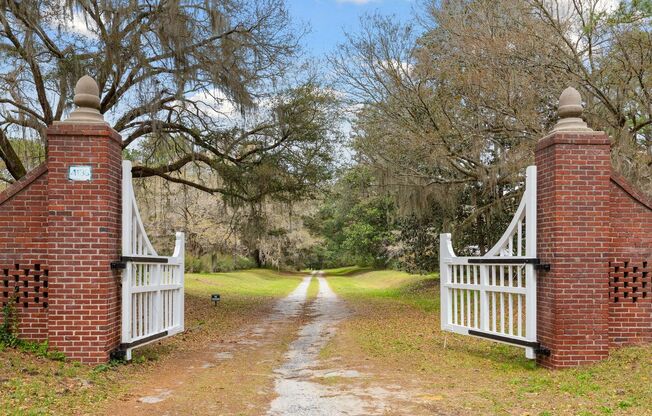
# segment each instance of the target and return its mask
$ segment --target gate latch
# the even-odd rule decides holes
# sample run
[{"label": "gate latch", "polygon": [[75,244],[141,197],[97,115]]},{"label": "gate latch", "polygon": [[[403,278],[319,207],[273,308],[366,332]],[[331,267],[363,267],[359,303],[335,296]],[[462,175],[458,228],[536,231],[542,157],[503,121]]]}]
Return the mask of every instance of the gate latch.
[{"label": "gate latch", "polygon": [[122,270],[126,269],[126,262],[118,261],[116,262],[111,262],[110,266],[112,270]]}]

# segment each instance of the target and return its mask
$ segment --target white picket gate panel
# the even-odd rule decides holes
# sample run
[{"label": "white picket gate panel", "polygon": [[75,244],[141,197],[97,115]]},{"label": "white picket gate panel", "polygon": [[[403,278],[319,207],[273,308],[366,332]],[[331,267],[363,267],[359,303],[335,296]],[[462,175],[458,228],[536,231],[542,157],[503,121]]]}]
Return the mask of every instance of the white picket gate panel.
[{"label": "white picket gate panel", "polygon": [[468,257],[456,257],[452,245],[451,234],[440,234],[441,326],[442,330],[481,337],[520,346],[525,348],[527,358],[535,358],[538,345],[536,327],[536,266],[538,262],[536,250],[536,214],[536,166],[529,166],[526,172],[526,185],[524,194],[515,215],[502,237],[484,256]]},{"label": "white picket gate panel", "polygon": [[184,258],[185,242],[184,233],[177,232],[173,255],[169,257],[159,256],[154,249],[145,231],[140,215],[133,190],[131,168],[131,161],[123,161],[122,194],[122,261],[125,267],[122,276],[122,326],[121,347],[126,353],[126,358],[131,359],[132,349],[162,338],[184,331]]}]

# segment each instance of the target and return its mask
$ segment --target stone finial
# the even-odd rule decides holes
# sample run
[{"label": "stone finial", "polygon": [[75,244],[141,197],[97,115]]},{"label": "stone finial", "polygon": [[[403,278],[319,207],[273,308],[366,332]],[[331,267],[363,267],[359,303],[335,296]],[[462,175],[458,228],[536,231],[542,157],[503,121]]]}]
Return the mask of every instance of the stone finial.
[{"label": "stone finial", "polygon": [[106,124],[102,115],[99,111],[100,105],[99,88],[95,80],[89,76],[85,75],[79,79],[75,87],[74,103],[77,107],[63,123],[99,123]]},{"label": "stone finial", "polygon": [[563,131],[573,131],[577,132],[592,131],[583,120],[581,117],[583,112],[582,101],[580,93],[572,87],[567,87],[562,93],[559,100],[558,114],[560,118],[554,127],[552,132]]}]

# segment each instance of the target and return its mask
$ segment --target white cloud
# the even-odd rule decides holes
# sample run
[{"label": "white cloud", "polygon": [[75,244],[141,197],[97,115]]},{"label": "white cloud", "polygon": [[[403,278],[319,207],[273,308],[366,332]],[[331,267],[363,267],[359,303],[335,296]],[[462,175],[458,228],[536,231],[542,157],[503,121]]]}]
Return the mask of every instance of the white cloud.
[{"label": "white cloud", "polygon": [[[250,123],[255,123],[265,118],[270,116],[274,103],[272,99],[268,97],[259,97],[255,104],[255,111],[243,115],[239,107],[219,88],[214,88],[187,96],[187,100],[194,103],[194,107],[188,107],[189,111],[199,110],[202,117],[208,117],[215,122],[220,123],[225,126],[241,126]],[[186,104],[176,103],[182,105]]]},{"label": "white cloud", "polygon": [[[583,27],[586,16],[583,18],[579,15],[587,13],[589,11],[578,8],[578,3],[573,2],[573,0],[545,0],[544,4],[550,14],[561,22],[567,24],[567,35],[571,41],[577,43],[583,47],[586,42],[585,33]],[[595,13],[612,13],[618,9],[621,0],[594,0],[593,8]]]},{"label": "white cloud", "polygon": [[65,0],[60,0],[58,1],[60,9],[58,14],[50,17],[46,17],[45,20],[51,28],[57,30],[57,29],[70,34],[77,35],[88,38],[96,38],[96,35],[93,30],[97,29],[97,27],[92,19],[88,18],[83,10],[77,9],[72,10],[72,12],[67,8]]},{"label": "white cloud", "polygon": [[66,28],[70,31],[86,37],[92,38],[96,36],[94,32],[88,28],[93,25],[92,21],[89,20],[87,21],[83,14],[79,12],[74,12],[71,18],[65,21]]},{"label": "white cloud", "polygon": [[[569,18],[578,13],[575,3],[571,0],[548,0],[543,3],[554,15],[558,15],[559,18]],[[596,13],[605,12],[609,13],[615,11],[619,6],[621,0],[594,0],[594,7]]]},{"label": "white cloud", "polygon": [[409,75],[413,72],[414,68],[414,64],[404,61],[400,61],[393,59],[391,60],[383,60],[377,61],[376,65],[380,66],[380,67],[401,73],[402,71],[401,77],[406,76],[404,75]]},{"label": "white cloud", "polygon": [[238,119],[241,114],[240,112],[233,103],[220,89],[216,88],[211,90],[198,93],[188,97],[189,100],[195,102],[198,108],[212,118],[229,120]]}]

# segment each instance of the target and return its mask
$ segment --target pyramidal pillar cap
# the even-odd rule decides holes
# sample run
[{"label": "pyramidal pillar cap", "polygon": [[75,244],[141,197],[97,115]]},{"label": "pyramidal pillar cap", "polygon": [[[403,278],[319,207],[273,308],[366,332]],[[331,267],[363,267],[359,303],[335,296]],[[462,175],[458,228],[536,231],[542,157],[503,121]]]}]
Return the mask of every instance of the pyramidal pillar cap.
[{"label": "pyramidal pillar cap", "polygon": [[88,124],[108,124],[100,112],[100,93],[99,88],[95,80],[86,74],[78,80],[74,90],[74,102],[77,108],[71,112],[68,118],[61,123],[75,123]]},{"label": "pyramidal pillar cap", "polygon": [[583,109],[582,104],[582,98],[579,92],[572,87],[567,87],[562,93],[559,99],[558,115],[560,119],[553,128],[552,132],[591,132],[593,131],[582,118]]}]

